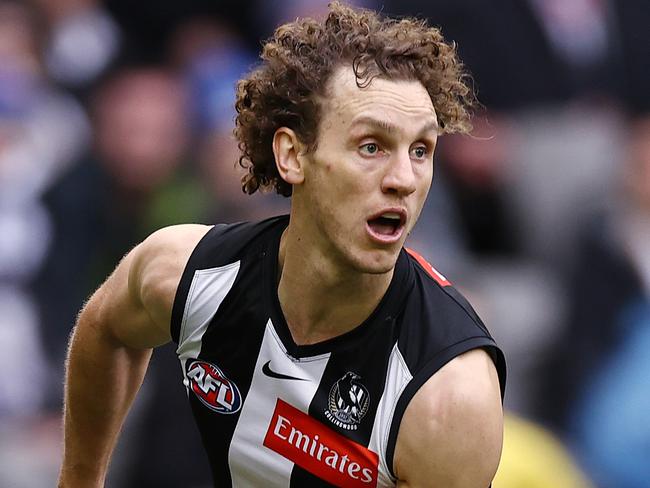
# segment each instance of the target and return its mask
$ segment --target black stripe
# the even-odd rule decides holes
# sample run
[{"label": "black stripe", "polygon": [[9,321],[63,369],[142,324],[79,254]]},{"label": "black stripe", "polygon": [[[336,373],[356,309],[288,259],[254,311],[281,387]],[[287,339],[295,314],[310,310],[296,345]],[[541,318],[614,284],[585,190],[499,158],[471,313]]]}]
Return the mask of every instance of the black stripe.
[{"label": "black stripe", "polygon": [[294,464],[290,480],[290,488],[328,488],[335,486],[318,477],[315,476]]}]

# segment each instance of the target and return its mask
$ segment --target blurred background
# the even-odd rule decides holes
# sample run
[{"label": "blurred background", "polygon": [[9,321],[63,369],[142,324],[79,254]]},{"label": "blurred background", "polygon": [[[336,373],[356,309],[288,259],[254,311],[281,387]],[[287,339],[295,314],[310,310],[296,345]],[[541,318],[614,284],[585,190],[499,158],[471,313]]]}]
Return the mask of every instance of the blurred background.
[{"label": "blurred background", "polygon": [[[472,136],[446,136],[439,141],[433,190],[410,242],[467,295],[506,352],[509,367],[505,447],[494,488],[650,487],[650,202],[650,1],[641,0],[365,0],[354,3],[391,14],[422,16],[457,44],[482,104]],[[234,82],[256,64],[261,43],[281,22],[326,11],[326,1],[273,0],[0,0],[0,486],[10,488],[54,487],[61,453],[62,372],[68,337],[81,304],[105,278],[123,254],[158,227],[183,222],[231,222],[287,212],[288,202],[272,195],[246,197],[240,192],[233,127]],[[147,379],[128,420],[109,475],[107,487],[208,487],[212,481],[190,414],[173,348],[165,347],[155,352]]]}]

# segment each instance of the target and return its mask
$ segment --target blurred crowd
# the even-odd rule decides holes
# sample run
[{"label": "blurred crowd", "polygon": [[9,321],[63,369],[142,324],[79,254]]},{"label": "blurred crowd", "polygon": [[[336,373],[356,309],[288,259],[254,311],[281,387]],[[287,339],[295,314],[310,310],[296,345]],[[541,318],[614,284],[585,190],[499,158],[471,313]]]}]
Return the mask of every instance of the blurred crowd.
[{"label": "blurred crowd", "polygon": [[[648,0],[358,0],[351,3],[397,15],[417,15],[442,28],[445,38],[455,41],[482,103],[472,136],[446,136],[440,139],[432,192],[410,242],[467,295],[506,352],[509,367],[505,448],[494,488],[650,487],[650,330],[650,7]],[[85,300],[129,249],[158,227],[184,222],[212,223],[256,219],[288,211],[289,202],[272,194],[247,196],[240,191],[237,143],[232,136],[236,79],[256,65],[260,44],[280,23],[327,10],[326,0],[0,0],[0,487],[35,488],[54,486],[61,452],[60,417],[65,350],[75,316]],[[209,469],[192,421],[172,346],[156,350],[149,374],[125,428],[109,476],[107,487],[210,487]]]}]

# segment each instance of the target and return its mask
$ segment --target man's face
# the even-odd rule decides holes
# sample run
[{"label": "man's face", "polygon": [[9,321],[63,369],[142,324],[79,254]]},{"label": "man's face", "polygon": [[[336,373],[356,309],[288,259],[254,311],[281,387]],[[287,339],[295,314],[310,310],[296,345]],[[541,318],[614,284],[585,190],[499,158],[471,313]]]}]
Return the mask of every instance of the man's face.
[{"label": "man's face", "polygon": [[402,245],[416,222],[430,187],[433,170],[433,155],[438,133],[437,117],[430,98],[422,84],[416,81],[395,81],[375,79],[365,88],[358,88],[352,68],[340,68],[329,83],[329,95],[324,103],[316,150],[305,156],[305,181],[294,188],[294,202],[306,208],[323,249],[336,261],[364,273],[386,273],[393,268]]}]

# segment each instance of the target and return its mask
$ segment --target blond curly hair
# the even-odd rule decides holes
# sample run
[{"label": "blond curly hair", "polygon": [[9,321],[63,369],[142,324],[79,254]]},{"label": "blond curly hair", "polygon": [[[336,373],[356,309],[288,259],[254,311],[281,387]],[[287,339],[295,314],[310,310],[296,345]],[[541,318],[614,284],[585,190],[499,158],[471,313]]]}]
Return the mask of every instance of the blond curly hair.
[{"label": "blond curly hair", "polygon": [[248,171],[242,178],[242,189],[250,195],[259,189],[273,189],[281,195],[291,196],[292,187],[280,177],[275,164],[272,142],[276,129],[287,126],[295,131],[301,142],[312,150],[316,147],[321,109],[320,99],[326,95],[327,84],[336,68],[347,64],[352,67],[359,87],[364,88],[376,77],[401,80],[418,80],[430,94],[442,133],[471,131],[471,111],[476,102],[469,78],[457,56],[455,44],[445,42],[439,29],[427,25],[425,21],[409,18],[395,19],[382,16],[374,11],[352,8],[333,1],[326,17],[321,20],[306,18],[280,26],[265,44],[261,56],[262,64],[237,84],[235,133],[242,153],[238,163]]}]

